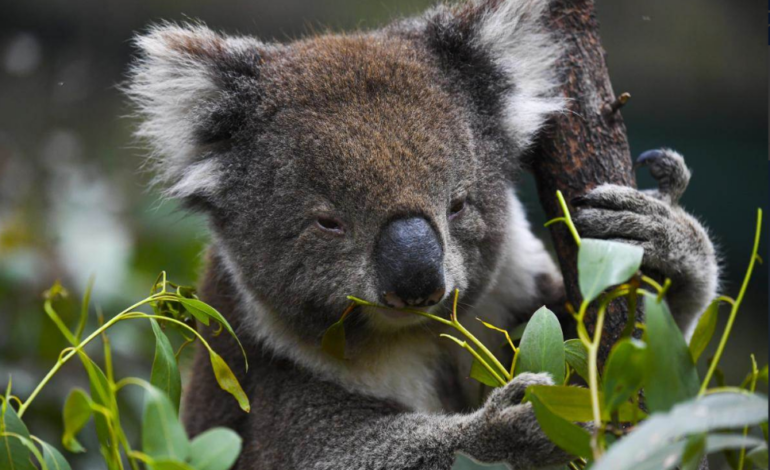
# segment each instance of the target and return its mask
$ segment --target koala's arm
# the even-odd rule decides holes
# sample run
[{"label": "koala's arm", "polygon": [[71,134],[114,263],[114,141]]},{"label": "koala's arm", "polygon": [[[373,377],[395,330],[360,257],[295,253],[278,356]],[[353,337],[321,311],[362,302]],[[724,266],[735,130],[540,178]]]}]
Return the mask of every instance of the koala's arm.
[{"label": "koala's arm", "polygon": [[573,217],[580,234],[585,237],[615,240],[643,247],[644,251],[642,270],[660,277],[671,278],[672,284],[666,297],[673,315],[681,329],[687,332],[693,322],[717,295],[719,272],[717,255],[706,229],[677,203],[689,183],[690,174],[682,156],[671,150],[652,150],[641,155],[637,164],[649,166],[652,175],[659,183],[659,189],[640,191],[632,188],[607,184],[601,185],[571,203],[579,209]]},{"label": "koala's arm", "polygon": [[[571,458],[552,444],[540,429],[530,404],[520,404],[527,386],[551,383],[546,375],[522,374],[506,386],[495,390],[481,409],[469,414],[441,414],[410,411],[372,399],[350,394],[328,384],[306,384],[302,387],[285,388],[275,406],[275,415],[269,423],[255,423],[244,439],[246,446],[238,470],[273,468],[350,469],[402,469],[429,470],[450,469],[458,452],[485,463],[504,462],[514,469],[530,469],[565,463]],[[254,456],[282,456],[279,462],[256,462],[249,460],[249,441],[261,448]]]}]

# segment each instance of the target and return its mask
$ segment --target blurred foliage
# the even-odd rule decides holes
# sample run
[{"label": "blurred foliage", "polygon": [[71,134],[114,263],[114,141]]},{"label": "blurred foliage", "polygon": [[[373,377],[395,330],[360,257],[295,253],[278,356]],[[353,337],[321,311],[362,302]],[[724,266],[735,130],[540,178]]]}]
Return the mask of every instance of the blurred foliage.
[{"label": "blurred foliage", "polygon": [[[92,273],[97,276],[94,303],[109,314],[129,300],[146,295],[146,280],[162,269],[173,273],[180,283],[193,283],[201,264],[206,237],[205,219],[182,212],[172,201],[161,202],[156,192],[146,190],[149,176],[141,172],[142,152],[130,138],[131,120],[123,117],[130,112],[115,86],[123,79],[131,53],[130,37],[154,21],[199,18],[218,30],[258,35],[261,39],[284,41],[315,31],[376,27],[394,18],[422,11],[429,1],[315,0],[232,0],[227,2],[147,0],[129,2],[9,0],[0,16],[0,332],[0,376],[13,375],[16,392],[25,396],[63,346],[42,309],[41,293],[58,278],[78,296]],[[764,205],[767,195],[767,77],[764,16],[760,3],[711,0],[648,1],[596,0],[615,90],[631,92],[633,98],[623,110],[633,153],[666,145],[683,152],[695,174],[683,203],[706,222],[719,245],[724,259],[726,287],[734,291],[750,253],[751,237],[745,229],[758,205]],[[758,361],[766,364],[768,329],[767,269],[756,272],[724,362],[730,383],[740,382],[748,354],[761,351]],[[112,343],[123,374],[145,376],[153,342],[129,324],[115,330]],[[61,432],[58,412],[64,399],[53,387],[43,392],[30,424],[47,441]],[[523,178],[521,191],[537,228],[544,222],[530,177]],[[57,379],[63,387],[85,383],[83,374],[75,369]],[[76,307],[62,308],[62,317],[71,322],[78,313]],[[86,461],[72,461],[76,468],[99,468]],[[652,185],[652,180],[642,176],[639,186]]]}]

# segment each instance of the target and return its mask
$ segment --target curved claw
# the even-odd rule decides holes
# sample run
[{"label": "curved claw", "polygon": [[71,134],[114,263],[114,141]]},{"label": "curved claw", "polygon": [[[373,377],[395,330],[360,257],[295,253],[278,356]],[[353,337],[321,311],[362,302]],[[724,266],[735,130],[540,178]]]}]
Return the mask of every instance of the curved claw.
[{"label": "curved claw", "polygon": [[661,158],[665,158],[665,154],[662,150],[656,149],[643,152],[636,160],[635,167],[643,166],[651,163]]},{"label": "curved claw", "polygon": [[691,174],[685,163],[684,159],[681,155],[674,151],[669,149],[656,149],[643,152],[637,159],[634,167],[648,166],[653,177],[658,183],[659,187],[658,192],[660,197],[668,200],[671,204],[676,204],[688,186]]}]

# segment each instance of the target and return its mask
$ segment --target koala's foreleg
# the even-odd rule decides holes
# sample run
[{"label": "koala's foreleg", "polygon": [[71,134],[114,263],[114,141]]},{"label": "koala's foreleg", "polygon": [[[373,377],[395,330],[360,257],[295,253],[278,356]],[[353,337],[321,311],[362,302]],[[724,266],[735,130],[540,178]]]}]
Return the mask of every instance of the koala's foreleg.
[{"label": "koala's foreleg", "polygon": [[601,185],[571,202],[579,209],[573,218],[581,235],[591,238],[611,239],[640,246],[645,249],[643,268],[672,279],[672,285],[667,297],[671,310],[680,328],[687,332],[692,322],[716,295],[718,287],[718,263],[715,250],[706,230],[695,218],[687,213],[678,203],[688,184],[690,175],[682,156],[670,149],[645,152],[638,160],[638,164],[649,166],[652,175],[659,183],[659,189],[642,191],[627,187],[607,184]]},{"label": "koala's foreleg", "polygon": [[[325,469],[383,469],[450,470],[458,451],[478,461],[488,463],[504,462],[514,470],[534,469],[568,462],[571,458],[551,442],[540,429],[530,404],[521,404],[526,388],[531,385],[552,383],[547,375],[524,373],[503,387],[494,390],[482,408],[470,414],[434,414],[411,412],[373,416],[370,411],[361,414],[352,423],[346,419],[347,424],[341,429],[334,429],[334,417],[329,417],[328,424],[316,420],[315,424],[327,428],[325,432],[296,452],[305,456],[299,462],[302,468]],[[360,412],[354,404],[350,404],[350,413]]]}]

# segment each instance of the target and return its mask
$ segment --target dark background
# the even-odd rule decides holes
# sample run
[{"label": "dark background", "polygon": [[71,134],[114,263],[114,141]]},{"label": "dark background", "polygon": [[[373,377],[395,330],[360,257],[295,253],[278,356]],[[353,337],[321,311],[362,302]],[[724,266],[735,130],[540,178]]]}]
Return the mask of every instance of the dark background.
[{"label": "dark background", "polygon": [[[78,297],[90,275],[96,274],[95,303],[110,317],[146,294],[158,271],[165,270],[180,283],[194,283],[207,236],[203,219],[180,212],[174,202],[161,202],[156,193],[146,189],[149,176],[141,173],[142,151],[131,142],[129,110],[115,86],[124,78],[131,52],[130,37],[154,21],[199,18],[215,29],[255,35],[265,40],[288,41],[315,29],[345,30],[377,27],[392,18],[417,13],[430,4],[426,1],[298,0],[173,1],[164,0],[13,0],[4,3],[0,28],[0,385],[12,374],[15,393],[25,398],[53,363],[65,343],[43,313],[41,293],[58,278]],[[725,294],[736,296],[750,253],[757,207],[767,205],[767,78],[765,12],[762,3],[719,0],[597,0],[602,33],[615,92],[629,91],[634,97],[623,111],[634,155],[654,147],[671,146],[684,154],[695,175],[683,203],[709,227],[723,257]],[[767,269],[759,265],[737,321],[722,366],[729,382],[738,383],[749,369],[749,353],[756,353],[760,367],[767,363],[768,331]],[[80,368],[73,364],[57,377],[30,409],[28,416],[32,431],[57,443],[60,430],[59,412],[66,393],[74,384],[83,384]],[[119,325],[111,335],[117,358],[117,375],[148,376],[153,347],[146,324]],[[538,227],[543,221],[530,179],[524,179],[522,194]],[[75,468],[101,468],[92,442],[92,452],[72,464]],[[138,407],[140,401],[129,393],[128,406]],[[642,187],[652,182],[646,174],[639,177]],[[99,345],[88,350],[98,356]]]}]

